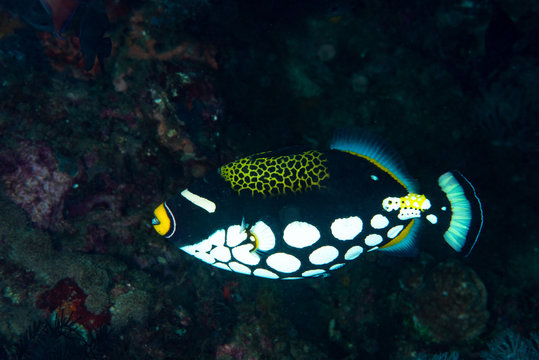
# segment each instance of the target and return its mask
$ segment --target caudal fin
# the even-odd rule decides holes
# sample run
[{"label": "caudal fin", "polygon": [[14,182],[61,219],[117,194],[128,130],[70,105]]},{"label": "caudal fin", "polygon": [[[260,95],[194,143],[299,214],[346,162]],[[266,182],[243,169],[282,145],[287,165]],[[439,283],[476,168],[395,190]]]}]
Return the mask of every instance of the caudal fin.
[{"label": "caudal fin", "polygon": [[483,225],[483,213],[481,203],[477,195],[473,186],[460,172],[454,170],[445,173],[440,176],[438,180],[438,184],[447,197],[451,205],[451,209],[452,215],[449,227],[444,234],[445,241],[456,251],[466,256],[470,254],[477,241]]}]

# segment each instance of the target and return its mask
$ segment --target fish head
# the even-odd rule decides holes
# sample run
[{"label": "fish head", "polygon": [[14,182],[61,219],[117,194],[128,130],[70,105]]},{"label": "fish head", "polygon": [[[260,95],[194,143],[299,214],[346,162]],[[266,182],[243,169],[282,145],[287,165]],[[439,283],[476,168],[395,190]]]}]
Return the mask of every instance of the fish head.
[{"label": "fish head", "polygon": [[210,215],[214,214],[216,210],[216,204],[211,200],[200,195],[195,194],[185,188],[180,194],[175,196],[158,206],[154,211],[154,217],[152,220],[152,225],[155,231],[160,235],[168,239],[179,247],[192,244],[198,240],[208,236],[215,225],[211,223],[213,219]]}]

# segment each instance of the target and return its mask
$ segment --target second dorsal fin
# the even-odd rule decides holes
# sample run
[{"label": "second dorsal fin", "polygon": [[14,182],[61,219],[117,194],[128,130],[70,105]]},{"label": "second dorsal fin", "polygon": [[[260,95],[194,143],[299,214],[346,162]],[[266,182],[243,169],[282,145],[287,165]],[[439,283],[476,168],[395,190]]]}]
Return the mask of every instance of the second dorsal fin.
[{"label": "second dorsal fin", "polygon": [[373,134],[368,131],[358,128],[352,127],[350,128],[342,128],[335,131],[330,147],[332,149],[347,152],[365,158],[386,172],[405,187],[407,191],[413,193],[417,192],[417,185],[414,179],[408,175],[403,161],[398,153],[393,148]]}]

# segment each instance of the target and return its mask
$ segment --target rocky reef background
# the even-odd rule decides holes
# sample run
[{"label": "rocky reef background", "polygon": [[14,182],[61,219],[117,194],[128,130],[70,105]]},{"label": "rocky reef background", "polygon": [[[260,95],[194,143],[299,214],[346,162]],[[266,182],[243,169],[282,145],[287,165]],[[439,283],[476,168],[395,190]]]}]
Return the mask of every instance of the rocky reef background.
[{"label": "rocky reef background", "polygon": [[[539,39],[539,7],[535,2],[487,1],[240,1],[90,0],[107,13],[112,50],[102,66],[88,64],[81,52],[82,22],[76,13],[60,36],[54,34],[51,19],[39,3],[3,1],[0,9],[0,358],[38,359],[61,353],[84,359],[538,359],[539,301],[538,193]],[[154,207],[182,187],[238,156],[297,144],[326,149],[334,129],[350,125],[361,126],[381,135],[399,151],[426,194],[439,174],[457,167],[473,182],[484,204],[485,224],[480,241],[469,258],[457,257],[441,239],[423,231],[420,256],[408,260],[371,253],[328,278],[283,283],[216,270],[179,251],[154,233],[150,224]]]}]

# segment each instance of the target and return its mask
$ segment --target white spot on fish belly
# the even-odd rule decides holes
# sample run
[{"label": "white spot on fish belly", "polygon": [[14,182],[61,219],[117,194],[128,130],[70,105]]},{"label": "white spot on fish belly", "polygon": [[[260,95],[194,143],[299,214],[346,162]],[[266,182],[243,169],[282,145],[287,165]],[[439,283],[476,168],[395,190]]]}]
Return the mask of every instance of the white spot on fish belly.
[{"label": "white spot on fish belly", "polygon": [[233,271],[239,273],[250,275],[251,274],[251,270],[246,266],[237,262],[236,262],[233,261],[228,264],[232,270]]},{"label": "white spot on fish belly", "polygon": [[225,237],[226,233],[224,229],[220,229],[213,233],[208,239],[210,244],[217,246],[223,246],[225,242]]},{"label": "white spot on fish belly", "polygon": [[331,225],[331,231],[334,237],[340,240],[351,240],[355,238],[362,230],[363,224],[361,219],[356,216],[345,218],[339,218],[335,220]]},{"label": "white spot on fish belly", "polygon": [[322,269],[315,269],[311,270],[308,270],[302,273],[302,276],[305,277],[309,277],[319,275],[325,273],[326,271]]},{"label": "white spot on fish belly", "polygon": [[344,257],[346,261],[347,260],[353,260],[357,258],[363,251],[363,249],[361,246],[357,245],[352,247],[346,252]]},{"label": "white spot on fish belly", "polygon": [[327,264],[337,258],[339,254],[338,250],[332,246],[322,246],[314,251],[309,255],[309,259],[312,264],[319,265]]},{"label": "white spot on fish belly", "polygon": [[206,239],[196,244],[194,244],[192,245],[195,250],[195,251],[204,252],[209,252],[212,248],[212,244],[210,240],[208,239]]},{"label": "white spot on fish belly", "polygon": [[240,225],[235,225],[228,227],[226,237],[226,245],[231,248],[232,248],[238,245],[247,238],[247,233],[246,233],[244,228]]},{"label": "white spot on fish belly", "polygon": [[320,233],[318,229],[314,226],[308,223],[304,222],[295,221],[287,225],[284,231],[283,237],[285,242],[289,245],[293,247],[299,248],[303,248],[309,246],[313,244],[320,239]]},{"label": "white spot on fish belly", "polygon": [[258,268],[253,271],[253,275],[260,277],[272,279],[278,279],[279,277],[278,275],[268,270],[260,268]]},{"label": "white spot on fish belly", "polygon": [[192,255],[204,262],[209,263],[207,264],[212,264],[215,262],[215,258],[209,254],[205,252],[199,252],[197,251]]},{"label": "white spot on fish belly", "polygon": [[388,230],[387,235],[388,238],[391,239],[395,238],[402,230],[405,227],[402,225],[397,225]]},{"label": "white spot on fish belly", "polygon": [[344,263],[338,263],[340,264],[336,264],[332,266],[331,266],[329,270],[335,270],[340,268],[344,266],[346,264]]},{"label": "white spot on fish belly", "polygon": [[376,234],[369,234],[365,239],[365,244],[368,246],[375,246],[379,244],[383,241],[383,239],[380,235]]},{"label": "white spot on fish belly", "polygon": [[250,243],[250,244],[241,245],[233,248],[232,251],[233,256],[238,260],[243,263],[249,265],[256,265],[260,262],[260,258],[257,254],[249,252],[253,249],[254,245]]},{"label": "white spot on fish belly", "polygon": [[210,251],[210,255],[214,256],[216,260],[223,261],[221,262],[226,262],[230,261],[231,257],[230,249],[224,246],[219,246]]},{"label": "white spot on fish belly", "polygon": [[371,226],[375,229],[380,229],[384,228],[389,225],[389,220],[384,216],[380,214],[375,214],[377,215],[374,215],[370,222]]},{"label": "white spot on fish belly", "polygon": [[270,255],[266,260],[267,264],[272,268],[278,271],[286,273],[291,273],[299,269],[301,265],[301,261],[295,257],[289,254],[280,252],[275,254]]},{"label": "white spot on fish belly", "polygon": [[230,267],[226,264],[217,262],[218,263],[211,264],[216,267],[224,270],[231,271]]}]

